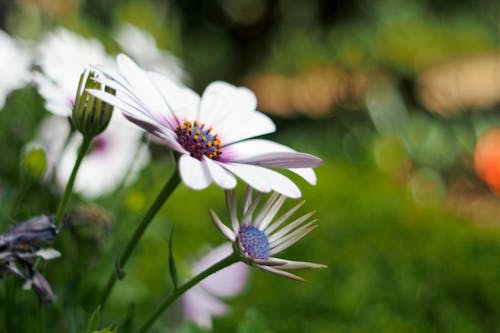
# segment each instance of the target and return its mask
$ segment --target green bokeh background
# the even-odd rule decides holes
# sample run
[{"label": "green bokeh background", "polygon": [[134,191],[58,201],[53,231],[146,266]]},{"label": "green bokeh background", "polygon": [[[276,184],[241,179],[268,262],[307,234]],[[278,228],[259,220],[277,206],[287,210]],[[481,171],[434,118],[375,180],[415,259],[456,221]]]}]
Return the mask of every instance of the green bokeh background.
[{"label": "green bokeh background", "polygon": [[[228,315],[214,319],[213,332],[500,332],[500,228],[494,224],[478,224],[474,216],[462,217],[447,202],[450,186],[456,179],[471,182],[493,201],[495,196],[476,178],[469,162],[476,139],[483,129],[499,123],[498,106],[462,110],[460,114],[449,116],[431,113],[415,98],[414,91],[420,69],[426,65],[499,50],[500,5],[495,1],[326,1],[156,1],[0,1],[0,26],[14,36],[35,41],[54,26],[62,25],[84,35],[99,38],[111,53],[119,52],[111,31],[124,19],[152,33],[162,48],[170,50],[182,60],[192,88],[201,93],[208,82],[220,79],[239,84],[251,75],[266,73],[292,75],[328,64],[349,71],[368,71],[389,79],[388,88],[375,94],[386,112],[379,118],[364,104],[352,106],[336,105],[320,118],[303,113],[295,117],[273,116],[279,131],[266,137],[321,157],[325,163],[317,169],[318,183],[315,187],[290,174],[301,188],[306,202],[301,211],[317,210],[319,228],[282,255],[287,258],[328,264],[328,269],[299,272],[308,282],[300,283],[252,270],[249,284],[241,295],[226,302],[232,307]],[[89,224],[61,234],[54,246],[64,255],[40,267],[59,297],[55,304],[41,305],[33,294],[19,289],[21,282],[12,276],[0,281],[0,332],[58,332],[83,332],[118,252],[175,167],[168,151],[152,145],[153,161],[129,188],[91,202],[75,196],[70,205],[93,214]],[[224,241],[208,217],[210,207],[225,217],[223,191],[213,186],[203,191],[193,191],[181,185],[153,222],[125,270],[127,278],[118,284],[102,316],[101,326],[118,325],[120,333],[132,332],[165,296],[170,287],[168,271],[168,241],[170,230],[175,229],[173,248],[181,280],[189,276],[189,264]],[[0,115],[0,219],[2,230],[33,215],[54,213],[60,197],[44,184],[28,179],[20,170],[24,145],[34,138],[37,126],[48,113],[33,86],[12,93]],[[162,317],[152,332],[206,332],[192,324],[183,322],[178,304]],[[13,209],[23,183],[31,184],[22,204]],[[7,302],[7,290],[16,290]]]}]

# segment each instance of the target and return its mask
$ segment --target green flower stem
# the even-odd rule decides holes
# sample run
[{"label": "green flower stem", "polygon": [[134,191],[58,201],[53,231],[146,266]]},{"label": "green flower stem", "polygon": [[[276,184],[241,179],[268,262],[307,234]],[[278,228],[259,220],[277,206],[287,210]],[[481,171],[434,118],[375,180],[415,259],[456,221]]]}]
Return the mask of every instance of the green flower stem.
[{"label": "green flower stem", "polygon": [[154,323],[169,307],[173,302],[192,287],[204,279],[212,274],[229,266],[241,260],[240,253],[233,252],[228,256],[194,277],[189,281],[184,284],[177,289],[174,289],[172,293],[161,303],[148,319],[142,326],[139,331],[141,333],[147,332]]},{"label": "green flower stem", "polygon": [[119,255],[113,272],[109,279],[104,291],[99,302],[103,308],[118,278],[122,276],[123,274],[122,270],[129,258],[132,252],[148,226],[157,213],[176,188],[180,181],[180,177],[176,168],[174,172],[149,209],[141,222],[134,231],[134,233],[128,242],[124,251]]},{"label": "green flower stem", "polygon": [[67,184],[61,201],[58,207],[54,223],[57,227],[61,221],[68,202],[71,195],[76,177],[81,163],[91,144],[93,137],[84,136],[81,144],[79,148],[77,158],[74,165],[73,169]]}]

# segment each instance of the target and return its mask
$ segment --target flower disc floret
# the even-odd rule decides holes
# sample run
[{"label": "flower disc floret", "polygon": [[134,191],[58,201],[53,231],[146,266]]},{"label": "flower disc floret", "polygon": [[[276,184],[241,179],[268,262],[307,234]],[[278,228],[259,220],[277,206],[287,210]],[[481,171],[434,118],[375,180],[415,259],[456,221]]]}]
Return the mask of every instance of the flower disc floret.
[{"label": "flower disc floret", "polygon": [[189,152],[192,157],[201,161],[204,156],[214,160],[218,160],[222,153],[221,144],[221,140],[219,139],[217,134],[211,134],[212,128],[205,129],[205,124],[201,124],[197,121],[192,122],[188,121],[184,121],[182,125],[176,129],[177,140],[182,146],[185,149]]},{"label": "flower disc floret", "polygon": [[240,242],[245,252],[252,257],[256,259],[262,259],[264,260],[269,258],[270,250],[269,245],[269,241],[265,233],[253,226],[243,226],[240,230],[239,234],[240,236]]}]

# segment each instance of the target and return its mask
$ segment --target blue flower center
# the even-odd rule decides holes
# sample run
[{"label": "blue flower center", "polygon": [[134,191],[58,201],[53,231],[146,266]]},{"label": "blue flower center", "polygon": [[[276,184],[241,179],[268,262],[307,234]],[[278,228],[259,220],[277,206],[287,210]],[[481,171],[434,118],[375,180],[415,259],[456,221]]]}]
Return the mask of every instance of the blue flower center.
[{"label": "blue flower center", "polygon": [[184,121],[183,125],[176,129],[177,140],[190,154],[194,158],[201,160],[203,156],[204,156],[217,161],[222,153],[221,146],[221,142],[217,135],[218,134],[211,134],[212,128],[205,129],[205,124],[201,124],[196,121],[193,123],[189,121]]},{"label": "blue flower center", "polygon": [[253,226],[243,226],[240,230],[240,241],[243,247],[245,252],[252,257],[256,259],[268,259],[270,254],[269,243],[268,239],[264,232],[260,230]]}]

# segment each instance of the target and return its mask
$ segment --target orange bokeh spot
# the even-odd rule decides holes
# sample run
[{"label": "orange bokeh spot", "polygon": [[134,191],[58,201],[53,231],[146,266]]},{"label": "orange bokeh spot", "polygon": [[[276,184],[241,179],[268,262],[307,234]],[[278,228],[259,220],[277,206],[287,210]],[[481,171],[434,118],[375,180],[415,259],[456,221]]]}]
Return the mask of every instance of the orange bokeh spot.
[{"label": "orange bokeh spot", "polygon": [[494,128],[483,134],[476,143],[474,154],[474,164],[476,172],[481,179],[488,184],[488,185],[496,194],[500,195],[500,128]]}]

